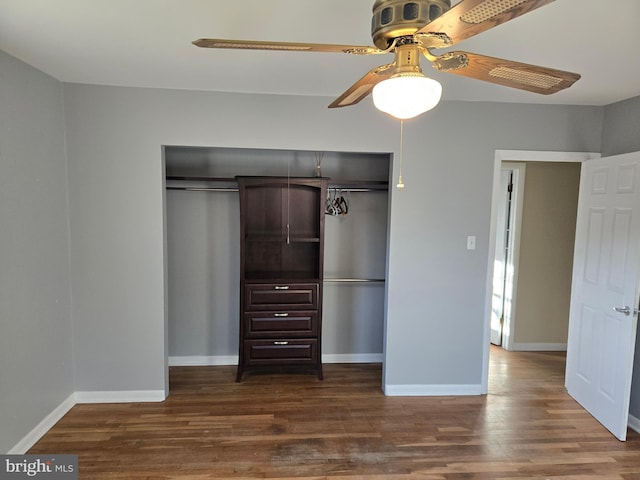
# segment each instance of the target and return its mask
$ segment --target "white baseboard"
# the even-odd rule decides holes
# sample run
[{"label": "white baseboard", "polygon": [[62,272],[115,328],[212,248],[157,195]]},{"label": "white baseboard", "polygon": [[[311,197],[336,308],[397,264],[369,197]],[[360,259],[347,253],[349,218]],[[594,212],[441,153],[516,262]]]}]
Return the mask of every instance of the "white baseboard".
[{"label": "white baseboard", "polygon": [[383,357],[381,353],[368,353],[366,354],[323,354],[322,359],[323,363],[331,364],[332,363],[383,363]]},{"label": "white baseboard", "polygon": [[72,394],[50,413],[33,429],[11,449],[6,453],[11,454],[17,454],[21,455],[26,453],[34,444],[58,422],[76,403],[75,394]]},{"label": "white baseboard", "polygon": [[628,420],[628,426],[633,430],[638,433],[640,433],[640,419],[630,414]]},{"label": "white baseboard", "polygon": [[170,356],[168,359],[169,366],[213,366],[234,365],[238,365],[238,355],[219,355],[215,356]]},{"label": "white baseboard", "polygon": [[[169,366],[211,366],[234,365],[238,364],[238,355],[219,355],[217,356],[173,356],[169,357],[168,362]],[[381,353],[369,353],[367,354],[322,354],[322,363],[382,363],[383,358]]]},{"label": "white baseboard", "polygon": [[567,343],[514,343],[511,350],[514,351],[567,351]]},{"label": "white baseboard", "polygon": [[156,391],[107,391],[85,392],[76,392],[72,394],[50,413],[20,441],[12,448],[6,454],[24,454],[66,414],[74,405],[82,403],[117,403],[140,402],[155,402],[164,401],[166,397],[163,389]]},{"label": "white baseboard", "polygon": [[390,396],[469,396],[482,394],[481,385],[476,385],[384,385],[384,391],[385,395]]},{"label": "white baseboard", "polygon": [[93,391],[75,392],[76,403],[80,404],[93,403],[124,403],[147,402],[160,402],[166,399],[165,390],[147,390],[143,391]]}]

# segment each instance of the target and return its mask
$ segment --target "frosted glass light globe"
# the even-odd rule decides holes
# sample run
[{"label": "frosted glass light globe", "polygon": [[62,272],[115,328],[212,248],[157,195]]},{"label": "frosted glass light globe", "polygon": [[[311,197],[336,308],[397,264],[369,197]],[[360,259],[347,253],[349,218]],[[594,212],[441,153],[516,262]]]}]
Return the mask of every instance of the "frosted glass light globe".
[{"label": "frosted glass light globe", "polygon": [[421,74],[398,74],[375,85],[372,92],[373,101],[376,108],[399,119],[409,119],[421,114],[433,108],[439,103],[442,92],[442,87],[440,83]]}]

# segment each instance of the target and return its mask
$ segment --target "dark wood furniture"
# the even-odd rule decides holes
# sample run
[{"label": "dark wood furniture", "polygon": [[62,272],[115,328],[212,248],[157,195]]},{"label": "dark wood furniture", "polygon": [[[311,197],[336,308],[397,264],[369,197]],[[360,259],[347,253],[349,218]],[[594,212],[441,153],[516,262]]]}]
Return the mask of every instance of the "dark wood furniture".
[{"label": "dark wood furniture", "polygon": [[327,188],[327,178],[271,177],[237,177],[240,198],[241,242],[239,360],[236,381],[241,381],[245,370],[272,367],[314,369],[319,379],[323,378],[321,358],[321,334],[324,236],[324,210]]}]

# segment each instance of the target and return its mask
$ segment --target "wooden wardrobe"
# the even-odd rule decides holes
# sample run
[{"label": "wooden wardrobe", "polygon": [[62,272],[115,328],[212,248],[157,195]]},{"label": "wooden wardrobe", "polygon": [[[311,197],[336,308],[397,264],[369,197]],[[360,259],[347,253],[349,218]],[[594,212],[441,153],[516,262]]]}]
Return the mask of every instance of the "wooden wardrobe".
[{"label": "wooden wardrobe", "polygon": [[245,371],[252,369],[276,368],[314,370],[319,380],[323,378],[321,353],[323,268],[324,246],[324,210],[327,193],[327,179],[318,177],[255,177],[237,176],[240,199],[240,324],[239,359],[236,381],[241,381]]}]

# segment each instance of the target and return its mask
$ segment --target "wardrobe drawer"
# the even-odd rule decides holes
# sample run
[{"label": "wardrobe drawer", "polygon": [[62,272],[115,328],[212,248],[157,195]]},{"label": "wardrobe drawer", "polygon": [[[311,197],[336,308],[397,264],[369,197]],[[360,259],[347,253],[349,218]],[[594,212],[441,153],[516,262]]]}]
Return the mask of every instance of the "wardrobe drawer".
[{"label": "wardrobe drawer", "polygon": [[245,310],[278,310],[287,311],[292,309],[301,310],[313,310],[317,309],[318,301],[319,283],[302,284],[284,283],[282,284],[249,284],[245,285],[244,299]]},{"label": "wardrobe drawer", "polygon": [[317,347],[318,343],[316,339],[277,339],[272,340],[246,340],[244,350],[245,364],[253,366],[268,365],[285,365],[289,364],[304,365],[311,365],[316,364],[318,357],[318,352]]},{"label": "wardrobe drawer", "polygon": [[271,311],[267,312],[249,312],[244,314],[244,332],[247,337],[280,337],[285,336],[308,337],[317,336],[318,326],[317,315],[317,311],[290,311],[284,312]]}]

